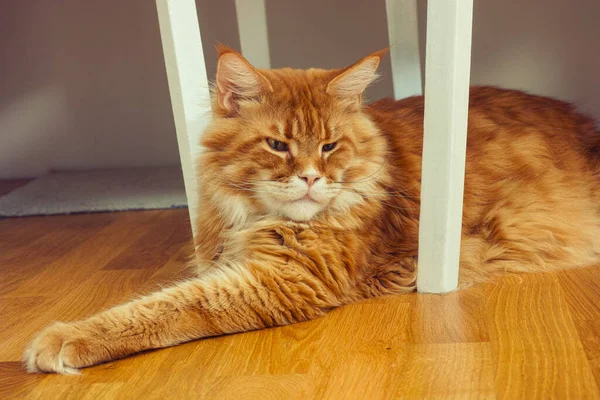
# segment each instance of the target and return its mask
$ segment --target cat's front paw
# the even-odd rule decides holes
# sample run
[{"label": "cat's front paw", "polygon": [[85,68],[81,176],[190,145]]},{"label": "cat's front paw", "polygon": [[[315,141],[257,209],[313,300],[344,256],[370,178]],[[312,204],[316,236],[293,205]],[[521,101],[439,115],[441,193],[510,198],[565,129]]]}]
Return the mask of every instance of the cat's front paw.
[{"label": "cat's front paw", "polygon": [[69,374],[79,374],[78,369],[98,363],[103,356],[100,354],[94,354],[93,348],[99,349],[98,343],[83,331],[72,324],[60,323],[55,323],[42,331],[37,336],[30,344],[23,355],[23,359],[27,371],[32,373],[39,372]]}]

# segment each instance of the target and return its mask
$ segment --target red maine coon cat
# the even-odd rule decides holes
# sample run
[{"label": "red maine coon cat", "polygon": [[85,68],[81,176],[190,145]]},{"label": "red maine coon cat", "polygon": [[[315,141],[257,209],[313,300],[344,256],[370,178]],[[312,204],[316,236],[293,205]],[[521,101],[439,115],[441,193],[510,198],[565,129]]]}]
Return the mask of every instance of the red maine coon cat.
[{"label": "red maine coon cat", "polygon": [[[342,70],[256,70],[239,54],[221,45],[213,101],[213,119],[202,138],[203,152],[197,164],[200,200],[195,245],[200,261],[195,278],[79,321],[51,325],[34,338],[23,357],[28,371],[76,373],[78,369],[146,350],[171,346],[199,338],[284,325],[320,317],[332,308],[371,297],[415,291],[417,263],[420,179],[424,104],[421,96],[398,101],[382,100],[367,106],[360,101],[364,90],[374,79],[383,52],[375,53]],[[592,120],[576,112],[572,106],[560,101],[492,87],[475,87],[471,89],[461,254],[461,286],[481,281],[506,271],[545,271],[593,264],[600,262],[600,134]]]}]

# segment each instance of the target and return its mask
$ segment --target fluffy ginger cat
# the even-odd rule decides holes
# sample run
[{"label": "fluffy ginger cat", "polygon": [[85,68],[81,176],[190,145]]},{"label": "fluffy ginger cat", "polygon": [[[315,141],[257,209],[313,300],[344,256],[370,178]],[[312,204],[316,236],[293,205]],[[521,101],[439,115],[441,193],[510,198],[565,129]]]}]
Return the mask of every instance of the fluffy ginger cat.
[{"label": "fluffy ginger cat", "polygon": [[[199,261],[196,277],[77,322],[52,324],[37,336],[25,352],[24,361],[29,372],[77,373],[78,369],[146,350],[171,346],[199,338],[284,325],[321,317],[332,308],[371,297],[415,291],[416,282],[423,113],[423,97],[414,97],[398,101],[382,100],[370,105],[362,105],[362,92],[377,76],[376,71],[384,52],[375,53],[342,70],[257,70],[233,50],[220,45],[213,101],[213,119],[202,138],[204,151],[197,162],[200,201],[195,246]],[[567,103],[514,91],[488,87],[475,87],[471,89],[461,254],[461,286],[472,284],[506,271],[543,271],[594,264],[600,262],[600,134],[592,120],[578,113]]]}]

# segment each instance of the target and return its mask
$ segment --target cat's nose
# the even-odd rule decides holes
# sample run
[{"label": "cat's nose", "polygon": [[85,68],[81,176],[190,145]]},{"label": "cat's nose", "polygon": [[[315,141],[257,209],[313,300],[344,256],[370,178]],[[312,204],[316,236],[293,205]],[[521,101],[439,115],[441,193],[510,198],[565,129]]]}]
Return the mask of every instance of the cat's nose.
[{"label": "cat's nose", "polygon": [[308,187],[311,187],[315,182],[321,178],[321,176],[317,174],[306,174],[304,175],[300,175],[299,178],[303,180],[307,183]]}]

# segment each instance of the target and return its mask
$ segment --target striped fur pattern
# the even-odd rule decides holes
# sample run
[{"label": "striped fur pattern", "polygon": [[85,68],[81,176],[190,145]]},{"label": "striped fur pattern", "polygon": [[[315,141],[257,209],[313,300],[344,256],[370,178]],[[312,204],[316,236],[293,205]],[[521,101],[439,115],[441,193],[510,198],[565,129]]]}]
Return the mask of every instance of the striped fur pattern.
[{"label": "striped fur pattern", "polygon": [[[197,161],[200,203],[195,246],[199,261],[195,278],[77,322],[55,324],[42,331],[27,348],[24,358],[28,371],[76,373],[79,369],[148,349],[156,349],[204,337],[285,325],[320,317],[332,308],[371,297],[415,291],[423,117],[423,97],[414,97],[399,101],[385,100],[366,106],[362,104],[362,92],[377,76],[375,71],[384,52],[375,53],[342,70],[256,70],[238,53],[221,45],[213,102],[213,120],[201,139],[205,151]],[[546,271],[598,263],[600,252],[600,134],[593,122],[565,102],[492,87],[476,87],[471,90],[460,278],[464,287],[505,272]]]}]

